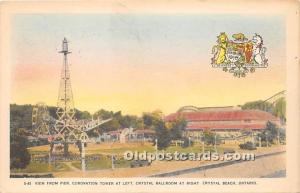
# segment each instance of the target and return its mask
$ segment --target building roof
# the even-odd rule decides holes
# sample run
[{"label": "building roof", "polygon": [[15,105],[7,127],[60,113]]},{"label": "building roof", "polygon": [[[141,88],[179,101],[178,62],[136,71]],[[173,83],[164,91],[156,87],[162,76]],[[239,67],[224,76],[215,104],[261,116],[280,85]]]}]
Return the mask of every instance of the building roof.
[{"label": "building roof", "polygon": [[107,134],[112,135],[118,135],[123,131],[121,130],[115,130],[107,132]]},{"label": "building roof", "polygon": [[139,130],[135,130],[134,133],[139,134],[144,134],[142,133],[147,134],[155,134],[155,131],[151,129],[137,129]]},{"label": "building roof", "polygon": [[177,112],[191,112],[208,111],[225,111],[237,109],[240,109],[240,107],[229,106],[215,107],[197,107],[190,105],[188,106],[184,106],[180,108]]},{"label": "building roof", "polygon": [[258,110],[232,110],[230,111],[207,111],[195,112],[191,112],[173,113],[165,117],[166,122],[167,121],[173,121],[177,118],[181,116],[187,121],[228,121],[249,120],[253,120],[274,121],[278,121],[278,118],[267,112]]},{"label": "building roof", "polygon": [[208,129],[216,130],[223,129],[229,130],[231,129],[235,130],[246,129],[258,129],[256,130],[264,129],[266,128],[266,124],[231,124],[226,124],[222,123],[218,124],[219,123],[213,124],[206,124],[199,123],[195,124],[188,124],[186,128],[186,130],[191,130]]}]

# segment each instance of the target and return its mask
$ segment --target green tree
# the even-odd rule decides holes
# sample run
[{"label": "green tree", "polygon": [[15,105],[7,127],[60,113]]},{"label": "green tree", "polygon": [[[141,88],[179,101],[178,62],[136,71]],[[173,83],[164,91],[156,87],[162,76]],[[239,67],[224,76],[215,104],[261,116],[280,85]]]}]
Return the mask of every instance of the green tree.
[{"label": "green tree", "polygon": [[241,106],[241,107],[243,110],[248,109],[255,109],[265,111],[271,113],[275,116],[280,118],[283,124],[284,123],[286,122],[286,101],[284,97],[283,97],[279,99],[273,104],[269,102],[263,101],[262,100],[256,101],[248,102]]},{"label": "green tree", "polygon": [[155,129],[157,125],[159,125],[161,123],[163,115],[162,115],[161,111],[157,111],[159,110],[155,111],[154,111],[150,113],[143,113],[143,116],[142,116],[144,127],[151,129]]},{"label": "green tree", "polygon": [[286,139],[286,130],[284,129],[279,129],[279,133],[280,137],[279,135],[281,141],[285,141]]},{"label": "green tree", "polygon": [[121,112],[118,112],[114,113],[113,111],[109,111],[102,109],[98,111],[92,116],[95,118],[99,117],[103,120],[112,118],[112,120],[108,122],[104,123],[106,124],[101,125],[93,130],[93,132],[89,132],[89,134],[97,133],[101,134],[105,132],[121,129],[121,125],[119,121],[121,116]]},{"label": "green tree", "polygon": [[154,119],[154,117],[149,113],[144,113],[142,119],[143,117],[143,122],[145,126],[145,127],[149,128],[153,125]]},{"label": "green tree", "polygon": [[91,119],[91,114],[87,111],[81,111],[77,109],[76,108],[75,114],[75,118],[79,120],[82,119]]},{"label": "green tree", "polygon": [[256,101],[248,102],[241,106],[241,107],[243,110],[248,109],[253,109],[265,111],[270,112],[272,113],[273,111],[273,107],[272,103],[267,102],[260,100]]},{"label": "green tree", "polygon": [[145,126],[144,125],[143,119],[139,117],[138,117],[136,122],[136,126],[132,126],[135,128],[142,129],[144,129]]},{"label": "green tree", "polygon": [[183,135],[182,134],[187,124],[187,123],[183,118],[179,118],[177,119],[173,122],[171,124],[170,132],[171,138],[172,140],[176,140],[181,139]]},{"label": "green tree", "polygon": [[214,145],[215,143],[215,139],[217,144],[220,143],[220,137],[217,133],[217,136],[216,133],[211,131],[212,130],[207,129],[205,131],[204,129],[203,135],[203,139],[205,143],[206,144],[210,145]]},{"label": "green tree", "polygon": [[113,111],[109,111],[102,109],[101,109],[94,114],[95,119],[97,117],[99,117],[103,119],[107,119],[113,117],[114,113]]},{"label": "green tree", "polygon": [[48,112],[49,110],[49,115],[55,119],[58,119],[58,117],[56,113],[57,109],[57,107],[51,106],[47,106]]},{"label": "green tree", "polygon": [[169,130],[165,127],[165,125],[164,121],[160,120],[156,123],[155,127],[156,129],[155,128],[158,143],[157,145],[159,150],[167,148],[170,145],[171,139]]},{"label": "green tree", "polygon": [[277,100],[275,104],[275,106],[273,112],[274,115],[280,118],[283,123],[287,122],[286,121],[286,103],[285,98],[281,98]]},{"label": "green tree", "polygon": [[31,130],[32,124],[32,106],[30,105],[23,105],[11,104],[10,107],[10,121],[11,125],[10,125],[12,129],[23,128],[27,130]]},{"label": "green tree", "polygon": [[137,128],[137,124],[138,118],[137,116],[129,115],[124,115],[126,116],[121,116],[119,121],[121,126],[124,128],[131,128],[129,127]]},{"label": "green tree", "polygon": [[266,129],[261,133],[258,135],[261,139],[261,141],[265,142],[267,141],[271,143],[274,143],[274,140],[277,139],[279,133],[280,136],[280,131],[278,127],[273,123],[269,121],[268,121],[266,125]]},{"label": "green tree", "polygon": [[25,168],[30,162],[31,157],[27,149],[28,141],[26,137],[26,130],[24,129],[12,129],[10,133],[10,168]]}]

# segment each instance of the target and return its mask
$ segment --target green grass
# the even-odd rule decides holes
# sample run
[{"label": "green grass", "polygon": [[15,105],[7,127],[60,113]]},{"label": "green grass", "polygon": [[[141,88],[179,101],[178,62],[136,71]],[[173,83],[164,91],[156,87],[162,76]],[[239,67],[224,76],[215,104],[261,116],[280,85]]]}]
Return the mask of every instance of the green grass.
[{"label": "green grass", "polygon": [[[155,151],[155,147],[154,146],[144,145],[138,145],[134,147],[130,147],[110,148],[92,149],[86,148],[86,153],[95,154],[122,154],[127,151],[133,151],[141,152],[145,151],[149,152],[153,152]],[[29,149],[30,154],[34,154],[47,155],[49,154],[49,151],[43,149],[41,150],[35,150]]]},{"label": "green grass", "polygon": [[[104,155],[99,157],[101,158],[98,160],[86,160],[86,169],[89,170],[97,170],[113,168],[112,167],[111,157],[109,156]],[[129,167],[130,165],[130,161],[127,161],[122,158],[118,158],[115,162],[115,168],[120,168]],[[71,164],[78,169],[81,169],[81,162],[79,161],[76,161],[71,163]]]},{"label": "green grass", "polygon": [[[202,148],[201,144],[200,146],[198,145],[194,145],[196,146],[192,146],[184,148],[180,146],[170,146],[166,149],[163,151],[167,152],[174,153],[175,151],[183,153],[200,153],[202,152]],[[214,151],[214,146],[208,146],[206,145],[204,149],[205,152],[209,151],[214,152],[215,150]],[[223,153],[224,149],[223,147],[219,146],[217,146],[217,150],[219,153]]]},{"label": "green grass", "polygon": [[51,172],[66,171],[70,171],[70,168],[66,165],[63,163],[59,162],[50,164],[50,166],[48,163],[32,162],[25,168],[23,169],[12,169],[11,172],[14,173],[44,173]]},{"label": "green grass", "polygon": [[79,161],[74,161],[76,162],[73,162],[70,164],[78,169],[81,169],[81,162]]},{"label": "green grass", "polygon": [[123,157],[122,159],[118,159],[115,164],[116,169],[117,168],[121,168],[130,167],[130,165],[131,161],[124,160]]},{"label": "green grass", "polygon": [[[148,146],[140,145],[141,146],[127,147],[112,148],[98,149],[91,149],[86,151],[87,155],[92,157],[96,156],[100,158],[96,160],[86,160],[86,170],[96,170],[107,169],[111,168],[111,159],[110,155],[114,154],[118,156],[118,158],[115,162],[115,168],[119,168],[130,167],[130,161],[123,160],[123,153],[127,151],[138,152],[155,152],[155,147],[147,145]],[[41,173],[63,171],[69,171],[71,170],[67,165],[62,162],[56,162],[56,164],[53,163],[49,166],[48,163],[32,162],[24,169],[18,170],[14,170],[11,172],[28,173]],[[202,145],[196,144],[189,147],[184,148],[180,146],[170,146],[164,150],[160,150],[159,152],[163,151],[173,153],[176,151],[178,152],[185,153],[193,152],[194,153],[202,153]],[[30,153],[33,154],[48,155],[49,152],[44,150],[36,151],[30,150]],[[71,162],[72,166],[73,166],[81,170],[81,163],[79,159],[75,161]],[[214,152],[214,146],[205,145],[205,152],[209,151]],[[217,150],[219,153],[223,153],[225,147],[217,146]]]},{"label": "green grass", "polygon": [[89,150],[86,152],[92,153],[99,154],[103,153],[101,154],[122,154],[127,151],[129,151],[136,152],[134,151],[141,152],[145,151],[148,152],[154,152],[155,150],[154,146],[135,146],[137,147],[133,147],[127,148],[129,147],[119,148],[106,149],[94,150]]},{"label": "green grass", "polygon": [[49,153],[49,151],[43,151],[45,150],[41,151],[31,150],[29,148],[29,153],[32,154],[37,154],[48,155]]}]

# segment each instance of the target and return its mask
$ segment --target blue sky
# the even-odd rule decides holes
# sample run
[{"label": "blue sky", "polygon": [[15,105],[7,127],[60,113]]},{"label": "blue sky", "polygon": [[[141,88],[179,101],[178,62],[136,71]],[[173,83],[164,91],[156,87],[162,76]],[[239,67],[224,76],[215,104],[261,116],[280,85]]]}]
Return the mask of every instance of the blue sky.
[{"label": "blue sky", "polygon": [[[139,113],[143,110],[134,102],[147,100],[149,105],[143,107],[145,112],[158,108],[170,113],[183,105],[207,106],[226,105],[235,105],[249,100],[262,99],[285,88],[285,18],[279,15],[234,15],[168,14],[152,14],[145,15],[135,14],[18,14],[13,17],[12,25],[13,77],[12,101],[18,103],[31,103],[38,102],[42,96],[48,104],[54,104],[57,97],[59,74],[62,62],[61,57],[57,52],[61,49],[61,42],[64,36],[71,42],[69,46],[72,53],[69,59],[71,66],[71,75],[74,93],[77,104],[81,109],[93,111],[102,107],[115,110],[123,109],[131,113]],[[262,36],[267,50],[266,54],[269,61],[269,68],[259,70],[243,79],[234,78],[231,74],[210,67],[211,47],[216,44],[217,36],[222,32],[226,32],[229,37],[235,33],[244,33],[249,40],[256,33]],[[51,96],[42,94],[45,88],[51,92]],[[252,94],[242,94],[242,89],[248,89]],[[258,86],[253,83],[258,80],[262,83]],[[224,79],[229,84],[224,87]],[[186,93],[185,97],[180,93]],[[235,93],[234,98],[231,93]],[[168,92],[167,96],[163,93]]]},{"label": "blue sky", "polygon": [[[52,14],[44,15],[34,14],[36,15],[16,15],[13,20],[14,42],[19,45],[24,43],[24,50],[30,51],[36,46],[45,45],[44,50],[48,51],[52,50],[54,46],[58,48],[62,37],[67,37],[72,42],[74,51],[82,51],[97,54],[96,50],[109,50],[113,49],[115,53],[119,54],[126,53],[124,49],[133,52],[141,49],[154,52],[158,49],[163,54],[169,55],[165,52],[174,51],[185,60],[197,58],[207,58],[212,46],[216,41],[216,36],[221,32],[226,32],[229,36],[235,33],[243,32],[249,39],[255,33],[260,34],[264,39],[265,45],[273,49],[277,53],[283,53],[285,49],[285,33],[284,18],[279,16],[259,16],[255,17],[251,16],[231,15],[148,15],[122,14],[100,14],[96,15],[92,14],[76,15],[56,15]],[[189,52],[184,51],[189,48]],[[77,49],[76,45],[80,46]]]}]

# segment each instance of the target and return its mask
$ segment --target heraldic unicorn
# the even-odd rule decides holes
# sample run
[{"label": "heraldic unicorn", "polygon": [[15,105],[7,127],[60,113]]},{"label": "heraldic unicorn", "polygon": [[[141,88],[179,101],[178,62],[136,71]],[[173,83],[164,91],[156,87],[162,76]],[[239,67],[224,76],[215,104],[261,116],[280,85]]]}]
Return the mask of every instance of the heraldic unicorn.
[{"label": "heraldic unicorn", "polygon": [[213,46],[212,51],[213,56],[211,60],[212,67],[217,68],[222,68],[225,72],[229,71],[231,73],[236,77],[245,77],[247,72],[254,73],[256,68],[266,68],[268,65],[268,61],[265,57],[266,47],[263,47],[263,39],[260,35],[256,34],[253,36],[251,40],[248,40],[243,33],[233,34],[233,40],[229,40],[228,36],[223,32],[218,36],[217,45]]}]

